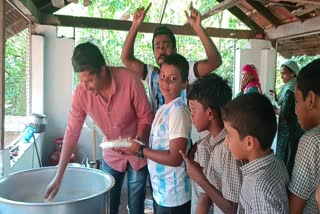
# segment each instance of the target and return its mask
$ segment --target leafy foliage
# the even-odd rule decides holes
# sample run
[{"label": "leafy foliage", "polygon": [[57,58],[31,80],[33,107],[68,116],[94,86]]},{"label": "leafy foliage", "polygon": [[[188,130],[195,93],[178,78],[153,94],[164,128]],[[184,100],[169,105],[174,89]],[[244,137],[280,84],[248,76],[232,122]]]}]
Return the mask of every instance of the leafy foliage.
[{"label": "leafy foliage", "polygon": [[[147,0],[127,1],[129,0],[113,0],[109,1],[97,0],[92,0],[92,6],[84,8],[79,7],[73,10],[68,11],[64,11],[64,15],[80,15],[101,18],[118,19],[124,16],[126,20],[131,18],[136,8],[148,5],[150,1],[153,4],[145,18],[145,22],[159,23],[164,5],[163,1]],[[84,29],[80,28],[76,30],[75,40],[76,38],[76,44],[89,41],[97,45],[102,51],[109,65],[122,66],[120,56],[122,48],[127,32],[109,30],[89,29]],[[240,49],[247,40],[240,41],[231,39],[222,39],[214,38],[215,43],[223,58],[223,63],[218,70],[215,71],[229,81],[232,86],[234,65],[233,61],[234,55],[234,45],[236,42]],[[205,50],[201,42],[197,36],[186,36],[176,35],[178,52],[186,57],[190,61],[194,61],[201,60],[206,58]],[[169,0],[163,15],[162,23],[181,25],[187,22],[184,11],[189,9],[190,0],[180,0],[178,5],[173,0]],[[204,27],[220,27],[235,29],[248,29],[245,25],[227,11],[226,11],[210,17],[202,22]],[[152,34],[138,33],[135,43],[135,57],[148,64],[156,64],[154,58],[151,44],[152,38]],[[192,5],[202,13],[204,13],[209,10],[213,4],[218,4],[218,2],[209,3],[205,1],[195,0]],[[75,83],[77,83],[77,79],[75,76]]]},{"label": "leafy foliage", "polygon": [[26,115],[26,75],[27,37],[26,35],[28,30],[26,30],[11,38],[6,41],[5,56],[5,115],[22,116]]}]

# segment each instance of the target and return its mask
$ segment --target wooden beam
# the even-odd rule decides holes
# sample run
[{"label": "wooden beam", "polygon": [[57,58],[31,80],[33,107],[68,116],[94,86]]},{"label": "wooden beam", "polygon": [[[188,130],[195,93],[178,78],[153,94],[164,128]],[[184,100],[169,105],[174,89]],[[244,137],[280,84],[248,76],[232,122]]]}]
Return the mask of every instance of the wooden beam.
[{"label": "wooden beam", "polygon": [[271,0],[271,2],[281,2],[279,1],[284,2],[296,3],[303,4],[312,4],[316,5],[317,3],[319,6],[320,2],[316,0]]},{"label": "wooden beam", "polygon": [[204,20],[212,16],[221,12],[224,10],[228,9],[235,6],[240,3],[244,1],[245,0],[226,0],[214,6],[203,14],[202,16],[202,20]]},{"label": "wooden beam", "polygon": [[20,23],[21,22],[26,21],[24,17],[21,17],[19,18],[9,25],[5,27],[7,28],[5,29],[10,28],[15,26],[15,25]]},{"label": "wooden beam", "polygon": [[[62,26],[70,27],[89,28],[103,29],[123,31],[128,31],[132,25],[132,21],[117,20],[86,17],[78,17],[59,15],[54,15],[48,14],[42,16],[43,18],[41,24],[47,25]],[[245,39],[261,38],[261,35],[263,35],[263,31],[249,30],[234,30],[230,29],[210,28],[205,28],[210,37],[232,38]],[[192,36],[196,35],[191,26],[189,25],[182,26],[176,25],[167,25],[175,34],[184,35],[188,35]],[[156,28],[164,25],[156,23],[142,23],[139,29],[139,32],[148,33],[153,33]]]},{"label": "wooden beam", "polygon": [[[0,150],[4,150],[4,134],[5,136],[4,127],[5,106],[5,31],[6,33],[5,28],[6,18],[5,20],[6,14],[5,16],[6,8],[6,2],[4,1],[0,1],[0,52]],[[0,169],[0,177],[1,175],[3,171],[4,170]],[[1,166],[3,166],[3,163],[0,163]],[[0,158],[0,161],[2,161],[2,158]]]},{"label": "wooden beam", "polygon": [[65,4],[64,0],[57,0],[59,1],[55,0],[51,0],[52,6],[58,8],[62,8],[66,5]]},{"label": "wooden beam", "polygon": [[247,3],[251,5],[254,9],[266,19],[274,26],[277,27],[283,24],[283,22],[271,12],[261,3],[255,0],[247,0]]},{"label": "wooden beam", "polygon": [[320,5],[306,5],[305,4],[304,9],[300,8],[296,10],[291,11],[292,14],[296,16],[301,16],[309,13],[320,8]]},{"label": "wooden beam", "polygon": [[39,23],[41,18],[41,14],[37,7],[36,6],[33,2],[32,0],[11,0],[12,3],[24,14],[29,18],[31,22],[35,23]]},{"label": "wooden beam", "polygon": [[[292,2],[278,1],[270,1],[276,4],[278,3],[279,6],[283,6],[285,8],[290,12],[292,13],[292,11],[293,11],[297,8],[298,8],[297,4]],[[299,20],[301,22],[302,22],[306,19],[303,17],[299,16],[295,16],[295,18]]]},{"label": "wooden beam", "polygon": [[[263,31],[263,29],[251,19],[241,10],[237,7],[236,6],[228,9],[230,13],[231,13],[251,29],[254,30]],[[221,3],[224,0],[215,0]]]},{"label": "wooden beam", "polygon": [[284,38],[290,38],[297,37],[309,34],[312,34],[320,32],[320,28],[319,26],[320,20],[320,16],[318,16],[313,18],[305,20],[303,23],[297,22],[287,24],[279,26],[277,29],[270,29],[265,31],[266,35],[266,38],[272,40]]}]

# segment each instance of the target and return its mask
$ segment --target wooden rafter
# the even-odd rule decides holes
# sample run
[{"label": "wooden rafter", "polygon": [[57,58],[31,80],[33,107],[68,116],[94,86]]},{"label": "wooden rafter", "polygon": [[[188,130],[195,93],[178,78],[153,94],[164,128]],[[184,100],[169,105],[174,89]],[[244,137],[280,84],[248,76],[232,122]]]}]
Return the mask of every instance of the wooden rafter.
[{"label": "wooden rafter", "polygon": [[32,0],[11,0],[12,3],[24,14],[29,18],[31,22],[35,23],[39,23],[40,17],[41,16],[40,12],[36,6],[33,2]]},{"label": "wooden rafter", "polygon": [[222,11],[230,8],[235,6],[240,3],[244,1],[245,0],[227,0],[223,1],[217,5],[214,6],[203,14],[202,16],[202,20],[204,20],[218,13],[222,12]]},{"label": "wooden rafter", "polygon": [[51,0],[52,6],[57,8],[61,8],[65,6],[65,4],[64,0]]},{"label": "wooden rafter", "polygon": [[320,8],[320,5],[306,5],[305,4],[304,9],[300,8],[296,10],[291,11],[292,14],[296,16],[301,16],[309,13],[315,10]]},{"label": "wooden rafter", "polygon": [[277,29],[270,29],[265,31],[266,35],[268,39],[273,40],[282,38],[297,37],[302,36],[308,34],[312,34],[316,33],[320,31],[319,26],[320,20],[320,16],[318,16],[307,20],[302,23],[298,22],[291,23],[279,26]]},{"label": "wooden rafter", "polygon": [[[295,3],[288,1],[287,2],[283,1],[274,0],[269,2],[277,3],[281,3],[283,4],[282,6],[292,13],[297,7],[296,3]],[[303,22],[305,19],[303,17],[296,15],[295,18],[301,22]]]},{"label": "wooden rafter", "polygon": [[247,0],[247,3],[251,5],[254,9],[266,19],[274,26],[277,27],[283,24],[283,22],[277,17],[267,9],[266,8],[263,4],[257,1],[253,0]]},{"label": "wooden rafter", "polygon": [[[231,13],[251,29],[254,30],[263,31],[263,29],[251,19],[241,10],[237,7],[235,6],[228,9],[230,13]],[[223,2],[223,0],[217,0],[219,3]]]},{"label": "wooden rafter", "polygon": [[318,4],[319,6],[320,2],[319,1],[313,0],[271,0],[271,2],[281,2],[279,1],[284,2],[296,3],[303,4]]},{"label": "wooden rafter", "polygon": [[18,24],[24,21],[26,21],[24,17],[21,16],[21,17],[17,19],[12,23],[10,25],[6,26],[7,29],[13,27]]},{"label": "wooden rafter", "polygon": [[[89,28],[103,29],[124,31],[128,31],[132,25],[131,21],[118,20],[97,18],[87,17],[78,17],[59,15],[55,15],[47,14],[42,16],[43,18],[41,24],[47,25],[62,26],[72,27]],[[206,28],[207,33],[211,37],[231,38],[248,39],[259,38],[263,35],[263,31],[251,30],[238,30],[215,28]],[[184,35],[196,35],[191,26],[189,25],[182,26],[180,25],[167,25],[175,34]],[[155,28],[162,26],[161,24],[155,23],[142,23],[139,29],[139,32],[148,33],[153,33]]]}]

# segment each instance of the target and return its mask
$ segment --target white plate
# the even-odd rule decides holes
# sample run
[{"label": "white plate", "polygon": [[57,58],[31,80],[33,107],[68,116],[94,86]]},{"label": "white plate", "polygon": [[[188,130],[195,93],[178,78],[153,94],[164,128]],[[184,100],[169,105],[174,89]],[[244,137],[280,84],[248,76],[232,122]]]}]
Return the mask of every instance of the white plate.
[{"label": "white plate", "polygon": [[[117,139],[119,140],[103,141],[99,146],[103,149],[108,149],[124,147],[129,147],[131,146],[131,142],[127,139]],[[144,145],[141,141],[135,140],[133,140],[139,144]]]}]

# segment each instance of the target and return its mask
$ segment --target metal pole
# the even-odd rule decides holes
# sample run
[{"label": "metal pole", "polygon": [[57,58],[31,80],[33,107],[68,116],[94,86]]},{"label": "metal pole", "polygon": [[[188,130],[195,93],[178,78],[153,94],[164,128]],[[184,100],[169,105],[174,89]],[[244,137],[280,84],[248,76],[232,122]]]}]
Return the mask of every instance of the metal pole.
[{"label": "metal pole", "polygon": [[4,123],[5,107],[4,109],[5,103],[5,99],[4,101],[5,95],[5,86],[5,55],[5,25],[6,21],[5,17],[6,11],[6,2],[2,0],[0,0],[0,176],[1,178],[4,174],[4,168],[3,164],[4,156],[3,158],[4,152]]},{"label": "metal pole", "polygon": [[1,145],[0,150],[4,150],[4,119],[5,107],[4,109],[5,103],[4,97],[5,91],[5,59],[5,22],[6,24],[5,16],[6,2],[2,0],[0,2],[0,137]]},{"label": "metal pole", "polygon": [[39,166],[42,167],[42,161],[41,161],[39,153],[38,148],[36,144],[36,140],[34,134],[35,133],[32,134],[34,147],[35,148],[38,161]]},{"label": "metal pole", "polygon": [[159,23],[161,24],[163,19],[167,4],[168,0],[165,0],[164,5],[163,9],[162,7],[161,15]]}]

